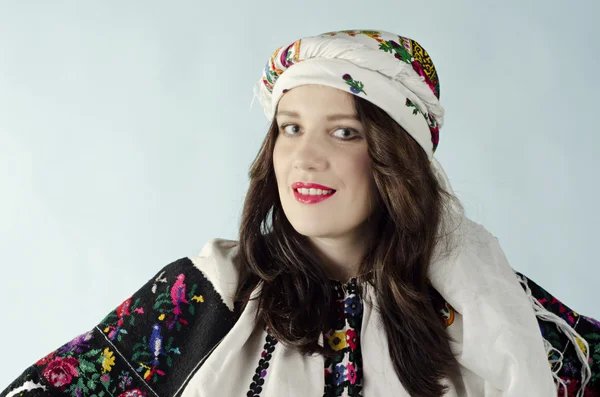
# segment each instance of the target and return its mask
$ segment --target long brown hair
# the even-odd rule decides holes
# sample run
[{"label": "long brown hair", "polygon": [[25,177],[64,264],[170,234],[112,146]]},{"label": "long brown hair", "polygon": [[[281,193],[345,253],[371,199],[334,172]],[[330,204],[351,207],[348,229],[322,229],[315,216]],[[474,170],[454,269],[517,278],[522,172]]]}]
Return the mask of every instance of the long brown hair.
[{"label": "long brown hair", "polygon": [[[378,217],[373,229],[373,243],[361,262],[360,273],[373,275],[368,281],[373,285],[389,343],[389,352],[398,377],[405,389],[413,396],[442,396],[447,388],[440,383],[443,378],[454,379],[459,375],[457,362],[451,351],[449,340],[439,315],[432,305],[427,273],[436,245],[445,245],[444,236],[439,232],[452,202],[460,206],[458,200],[440,186],[432,171],[425,152],[402,127],[380,108],[354,95],[354,103],[358,118],[366,128],[366,137],[378,194]],[[295,231],[284,214],[279,197],[273,165],[273,152],[279,129],[275,118],[249,172],[250,184],[244,205],[239,234],[242,270],[236,299],[244,306],[256,285],[262,284],[257,315],[277,340],[306,354],[328,354],[318,343],[319,336],[327,330],[329,310],[333,297],[328,276],[304,236]]]}]

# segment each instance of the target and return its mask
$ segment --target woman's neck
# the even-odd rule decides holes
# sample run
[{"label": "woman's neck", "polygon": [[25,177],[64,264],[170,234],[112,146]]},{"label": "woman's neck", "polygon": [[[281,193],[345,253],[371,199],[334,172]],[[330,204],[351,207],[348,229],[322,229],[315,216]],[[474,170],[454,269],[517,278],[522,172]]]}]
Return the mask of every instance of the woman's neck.
[{"label": "woman's neck", "polygon": [[369,240],[366,232],[360,232],[353,235],[329,237],[313,237],[309,238],[310,243],[322,264],[329,278],[343,282],[358,276],[360,272],[360,266],[369,244]]}]

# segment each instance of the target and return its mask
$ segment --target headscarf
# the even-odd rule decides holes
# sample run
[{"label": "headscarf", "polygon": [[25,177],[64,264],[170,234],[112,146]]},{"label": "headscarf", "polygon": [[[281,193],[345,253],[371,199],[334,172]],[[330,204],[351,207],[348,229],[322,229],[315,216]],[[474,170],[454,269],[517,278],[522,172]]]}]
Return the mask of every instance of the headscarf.
[{"label": "headscarf", "polygon": [[284,93],[291,89],[304,84],[321,84],[354,94],[373,103],[385,111],[417,141],[431,159],[439,143],[439,130],[443,123],[444,111],[439,102],[440,88],[436,69],[427,52],[414,40],[385,32],[360,30],[350,30],[328,33],[295,41],[290,45],[281,47],[274,52],[265,66],[262,77],[256,84],[255,91],[268,119],[272,121],[279,100]]}]

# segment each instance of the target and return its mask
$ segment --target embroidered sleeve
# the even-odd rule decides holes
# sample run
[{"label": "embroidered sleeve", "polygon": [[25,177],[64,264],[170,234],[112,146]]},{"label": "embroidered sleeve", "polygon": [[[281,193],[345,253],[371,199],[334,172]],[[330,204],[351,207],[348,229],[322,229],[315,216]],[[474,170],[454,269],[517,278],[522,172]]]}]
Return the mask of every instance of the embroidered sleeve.
[{"label": "embroidered sleeve", "polygon": [[200,366],[206,357],[231,328],[235,321],[234,313],[229,310],[204,274],[186,257],[166,266],[140,289],[111,312],[93,329],[75,338],[39,360],[27,369],[1,393],[0,397],[48,397],[53,396],[88,397],[141,397],[178,396],[191,376]]}]

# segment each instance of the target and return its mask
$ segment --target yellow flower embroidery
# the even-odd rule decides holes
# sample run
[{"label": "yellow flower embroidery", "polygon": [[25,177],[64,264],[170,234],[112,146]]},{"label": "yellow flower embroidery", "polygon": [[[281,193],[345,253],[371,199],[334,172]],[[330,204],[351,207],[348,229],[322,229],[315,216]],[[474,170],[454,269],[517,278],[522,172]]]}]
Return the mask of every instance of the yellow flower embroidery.
[{"label": "yellow flower embroidery", "polygon": [[587,350],[582,340],[579,338],[575,336],[575,338],[580,348],[584,355],[588,354],[587,353]]},{"label": "yellow flower embroidery", "polygon": [[104,357],[102,363],[103,370],[102,373],[109,372],[110,372],[112,368],[115,364],[115,358],[113,352],[110,351],[109,348],[105,348],[103,352]]},{"label": "yellow flower embroidery", "polygon": [[193,296],[192,299],[194,301],[202,303],[204,302],[203,296],[201,295],[199,296]]},{"label": "yellow flower embroidery", "polygon": [[330,346],[334,351],[338,351],[346,347],[346,333],[343,331],[339,331],[334,333],[329,337],[328,342]]},{"label": "yellow flower embroidery", "polygon": [[148,366],[142,363],[139,363],[141,367],[146,369],[146,371],[143,376],[145,378],[143,379],[148,379],[151,373],[151,368]]},{"label": "yellow flower embroidery", "polygon": [[164,312],[163,314],[162,314],[157,318],[161,321],[164,320],[165,316]]}]

